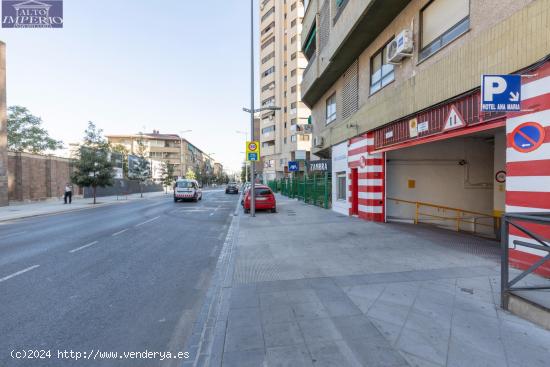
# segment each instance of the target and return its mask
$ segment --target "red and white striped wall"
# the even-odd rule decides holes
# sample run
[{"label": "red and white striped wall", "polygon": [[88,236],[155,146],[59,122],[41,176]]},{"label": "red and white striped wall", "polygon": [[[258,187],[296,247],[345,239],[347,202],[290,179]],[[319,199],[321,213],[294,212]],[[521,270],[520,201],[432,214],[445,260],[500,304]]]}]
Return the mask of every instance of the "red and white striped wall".
[{"label": "red and white striped wall", "polygon": [[374,149],[374,137],[372,132],[350,139],[348,145],[348,165],[350,169],[349,180],[349,191],[350,215],[356,215],[361,218],[368,220],[381,222],[385,221],[384,205],[385,197],[385,160],[384,153],[371,153]]},{"label": "red and white striped wall", "polygon": [[[522,93],[522,112],[509,114],[506,123],[507,142],[506,155],[507,166],[506,193],[506,213],[523,212],[543,212],[550,211],[550,62],[535,71],[531,72],[532,76],[528,78],[523,78]],[[520,152],[512,147],[512,133],[516,127],[527,122],[535,122],[541,125],[545,131],[545,138],[543,144],[535,150],[525,153]],[[519,246],[510,249],[510,259],[512,264],[521,268],[527,267],[547,253],[534,249]],[[510,247],[514,247],[512,242],[517,239],[527,242],[536,243],[511,225],[510,230]],[[550,229],[546,226],[527,224],[527,228],[547,239],[550,239]],[[538,273],[550,276],[550,265],[548,265]]]}]

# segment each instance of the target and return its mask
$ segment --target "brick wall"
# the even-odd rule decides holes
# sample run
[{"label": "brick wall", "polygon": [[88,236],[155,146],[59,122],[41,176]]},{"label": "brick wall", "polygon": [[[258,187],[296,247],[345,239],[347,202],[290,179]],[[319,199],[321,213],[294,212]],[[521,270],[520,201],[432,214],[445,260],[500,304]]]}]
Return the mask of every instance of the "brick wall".
[{"label": "brick wall", "polygon": [[5,44],[0,41],[0,206],[8,205],[8,181],[7,177],[8,173],[7,168],[7,136],[6,125],[7,121],[6,100],[6,81],[5,58]]},{"label": "brick wall", "polygon": [[[65,184],[70,181],[70,175],[72,167],[69,159],[65,158],[24,153],[8,152],[8,192],[10,201],[30,201],[41,200],[54,197],[59,197],[63,196]],[[78,189],[75,189],[75,194],[78,194]]]}]

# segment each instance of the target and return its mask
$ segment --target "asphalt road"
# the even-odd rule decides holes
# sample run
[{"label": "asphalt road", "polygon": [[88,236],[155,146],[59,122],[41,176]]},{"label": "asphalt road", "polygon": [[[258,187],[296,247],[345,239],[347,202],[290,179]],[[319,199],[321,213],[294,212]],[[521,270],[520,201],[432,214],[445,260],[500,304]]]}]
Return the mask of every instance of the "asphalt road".
[{"label": "asphalt road", "polygon": [[[238,196],[216,191],[204,191],[202,202],[174,203],[171,197],[160,197],[63,214],[0,223],[0,366],[176,366],[183,364],[183,359],[139,358],[127,359],[119,353],[138,352],[184,352],[184,343],[191,330],[225,238]],[[12,359],[13,350],[42,358]],[[115,359],[99,359],[102,352],[119,352]],[[70,358],[59,359],[59,351],[74,351]],[[77,352],[81,353],[92,360],[76,360]]]}]

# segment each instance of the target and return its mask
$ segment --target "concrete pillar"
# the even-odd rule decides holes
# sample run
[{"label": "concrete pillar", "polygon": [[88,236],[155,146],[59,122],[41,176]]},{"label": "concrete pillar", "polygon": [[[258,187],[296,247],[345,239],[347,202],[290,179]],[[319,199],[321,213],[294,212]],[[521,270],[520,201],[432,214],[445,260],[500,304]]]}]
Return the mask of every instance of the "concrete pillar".
[{"label": "concrete pillar", "polygon": [[8,193],[8,163],[7,140],[7,116],[6,93],[6,79],[5,48],[5,44],[0,41],[0,206],[6,206],[9,204]]}]

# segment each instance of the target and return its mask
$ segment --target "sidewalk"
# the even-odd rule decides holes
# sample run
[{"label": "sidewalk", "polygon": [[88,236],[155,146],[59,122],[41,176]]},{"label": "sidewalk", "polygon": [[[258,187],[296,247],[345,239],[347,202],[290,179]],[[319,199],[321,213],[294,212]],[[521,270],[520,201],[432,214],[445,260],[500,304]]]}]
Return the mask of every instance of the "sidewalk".
[{"label": "sidewalk", "polygon": [[[63,199],[53,199],[45,201],[26,203],[12,203],[8,206],[0,207],[0,222],[4,221],[36,216],[60,213],[88,209],[108,205],[127,202],[133,200],[140,199],[140,193],[126,196],[117,196],[97,197],[97,205],[93,205],[93,198],[73,198],[72,204],[64,204]],[[143,193],[144,198],[151,198],[165,195],[164,192]]]},{"label": "sidewalk", "polygon": [[197,365],[214,366],[393,366],[461,366],[465,367],[482,366],[547,366],[550,359],[550,332],[499,309],[499,251],[495,242],[468,235],[428,227],[403,224],[380,224],[347,217],[278,196],[279,214],[259,213],[256,218],[241,215],[234,218],[236,229],[232,260],[228,264],[226,282],[196,325],[195,336],[200,335],[200,342],[189,346],[191,353],[198,353]]}]

